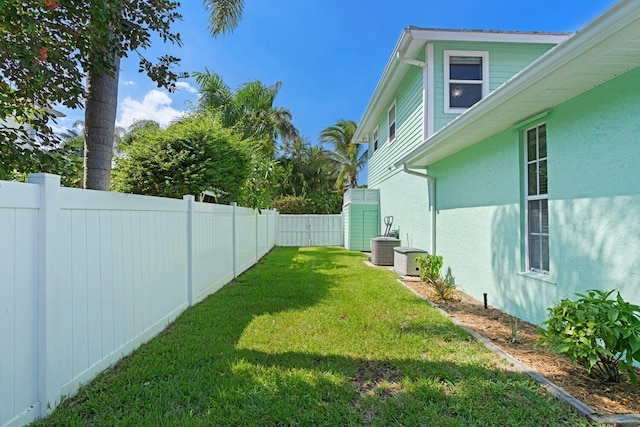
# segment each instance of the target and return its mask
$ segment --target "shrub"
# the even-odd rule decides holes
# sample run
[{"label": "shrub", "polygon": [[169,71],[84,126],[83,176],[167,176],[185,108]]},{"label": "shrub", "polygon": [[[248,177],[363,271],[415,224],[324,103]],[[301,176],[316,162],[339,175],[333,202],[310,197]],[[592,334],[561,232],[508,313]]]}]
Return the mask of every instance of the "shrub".
[{"label": "shrub", "polygon": [[433,287],[437,296],[440,301],[448,301],[452,300],[455,294],[455,285],[449,284],[442,278],[437,278],[433,283]]},{"label": "shrub", "polygon": [[273,200],[271,207],[275,208],[282,214],[337,214],[341,212],[343,198],[342,194],[334,193],[313,192],[306,195],[300,196],[295,196],[291,195],[285,196],[281,196]]},{"label": "shrub", "polygon": [[440,278],[440,270],[443,264],[443,260],[442,256],[436,255],[432,255],[427,252],[424,256],[420,255],[415,258],[415,260],[418,265],[420,269],[420,278],[423,282],[428,283],[434,284],[436,280]]},{"label": "shrub", "polygon": [[619,370],[626,370],[633,385],[638,384],[633,362],[640,362],[640,306],[631,304],[623,300],[619,293],[615,299],[609,298],[614,291],[588,290],[586,295],[575,294],[581,298],[576,301],[563,299],[554,307],[549,309],[548,318],[543,324],[547,329],[539,328],[540,337],[537,345],[549,345],[556,353],[563,354],[587,369],[590,375],[604,382],[619,382],[623,379]]},{"label": "shrub", "polygon": [[187,117],[163,130],[156,128],[145,129],[134,135],[130,144],[125,148],[122,156],[116,159],[116,167],[113,172],[113,186],[116,191],[166,197],[182,198],[185,194],[198,195],[207,190],[214,190],[222,196],[218,203],[226,203],[238,200],[243,186],[250,172],[248,156],[238,147],[240,137],[231,130],[224,128],[217,117],[212,115],[204,115],[195,117]]},{"label": "shrub", "polygon": [[279,211],[282,214],[303,214],[307,213],[308,209],[308,203],[307,199],[303,196],[283,196],[276,199],[272,201],[272,207]]}]

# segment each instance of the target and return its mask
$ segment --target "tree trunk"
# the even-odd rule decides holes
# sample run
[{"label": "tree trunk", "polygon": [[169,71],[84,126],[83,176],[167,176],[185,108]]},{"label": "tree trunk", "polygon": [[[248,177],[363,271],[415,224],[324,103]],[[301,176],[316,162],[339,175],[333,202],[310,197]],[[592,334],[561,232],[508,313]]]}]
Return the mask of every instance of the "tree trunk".
[{"label": "tree trunk", "polygon": [[114,77],[104,73],[88,73],[86,86],[87,96],[85,108],[85,151],[84,174],[84,188],[109,191],[110,187],[110,176],[113,153],[114,136],[118,94],[118,84],[120,64],[120,56],[114,59]]}]

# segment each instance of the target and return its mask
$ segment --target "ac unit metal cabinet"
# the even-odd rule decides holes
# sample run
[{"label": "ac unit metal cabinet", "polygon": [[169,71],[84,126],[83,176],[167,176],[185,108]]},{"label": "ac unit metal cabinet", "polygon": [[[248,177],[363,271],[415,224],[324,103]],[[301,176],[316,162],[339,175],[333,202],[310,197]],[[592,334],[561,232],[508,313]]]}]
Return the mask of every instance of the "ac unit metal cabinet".
[{"label": "ac unit metal cabinet", "polygon": [[404,276],[420,276],[420,270],[418,265],[415,260],[416,257],[420,255],[426,255],[427,251],[420,249],[409,247],[404,247],[398,246],[393,248],[394,252],[393,271],[398,274]]},{"label": "ac unit metal cabinet", "polygon": [[371,262],[376,265],[390,266],[394,265],[394,248],[400,246],[400,240],[392,237],[376,237],[371,239]]},{"label": "ac unit metal cabinet", "polygon": [[377,189],[350,189],[345,193],[343,203],[345,246],[348,250],[371,251],[370,239],[379,234],[380,221],[379,218],[379,194]]}]

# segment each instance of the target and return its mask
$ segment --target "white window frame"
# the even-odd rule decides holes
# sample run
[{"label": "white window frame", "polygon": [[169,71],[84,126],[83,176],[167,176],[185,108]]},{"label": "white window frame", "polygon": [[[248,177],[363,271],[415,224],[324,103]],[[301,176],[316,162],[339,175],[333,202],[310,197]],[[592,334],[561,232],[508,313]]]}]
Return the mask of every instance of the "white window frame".
[{"label": "white window frame", "polygon": [[380,147],[379,142],[379,128],[377,125],[372,134],[373,148],[373,150],[374,154]]},{"label": "white window frame", "polygon": [[[396,100],[391,105],[387,111],[387,140],[389,144],[394,142],[397,136],[397,113]],[[393,121],[389,121],[389,115],[392,109],[394,112]],[[394,128],[393,137],[391,135],[391,129],[392,123]]]},{"label": "white window frame", "polygon": [[[544,126],[546,132],[546,123],[544,122],[526,128],[523,132],[523,140],[524,148],[523,152],[524,180],[523,184],[524,188],[525,203],[524,210],[524,217],[525,243],[524,247],[525,259],[525,267],[527,272],[538,274],[549,275],[549,271],[536,267],[538,266],[531,267],[530,239],[529,220],[529,201],[547,200],[547,223],[549,220],[548,191],[548,133],[545,133],[546,136],[547,156],[543,158],[539,158],[539,153],[537,153],[535,162],[538,163],[542,160],[547,161],[547,192],[544,194],[540,194],[540,185],[539,174],[537,181],[538,190],[536,195],[529,195],[529,164],[531,163],[528,158],[528,132]],[[549,244],[550,233],[547,229],[547,245]],[[538,151],[539,145],[538,140],[536,143],[536,148]],[[541,229],[539,235],[545,235]],[[550,248],[547,246],[547,254]],[[550,269],[550,258],[548,267]]]},{"label": "white window frame", "polygon": [[[489,92],[489,51],[472,51],[450,50],[444,50],[444,106],[445,113],[460,113],[465,111],[469,108],[450,107],[450,83],[479,84],[481,81],[482,92],[481,99],[485,98]],[[450,63],[451,57],[460,57],[479,57],[482,61],[482,80],[450,80]]]}]

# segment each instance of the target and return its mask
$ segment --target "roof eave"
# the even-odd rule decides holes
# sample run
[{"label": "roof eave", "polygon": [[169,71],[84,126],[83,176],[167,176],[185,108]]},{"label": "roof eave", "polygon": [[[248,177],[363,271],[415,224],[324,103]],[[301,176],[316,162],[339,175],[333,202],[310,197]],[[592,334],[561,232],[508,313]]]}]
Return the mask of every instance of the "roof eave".
[{"label": "roof eave", "polygon": [[[537,110],[528,112],[514,121],[497,125],[483,138],[479,137],[473,140],[465,140],[463,135],[474,123],[478,123],[507,103],[516,99],[526,91],[535,92],[535,87],[548,85],[551,78],[559,82],[567,78],[567,73],[579,65],[584,66],[594,59],[583,54],[599,44],[613,43],[612,36],[630,28],[636,36],[640,31],[640,6],[632,0],[623,0],[598,17],[577,33],[552,49],[479,102],[445,126],[394,164],[397,168],[405,164],[412,168],[424,168],[490,136],[524,121],[528,118],[568,100],[577,95],[564,99],[559,95],[556,103],[542,107]],[[607,80],[623,73],[612,69],[611,74]],[[592,87],[584,87],[583,94]],[[640,65],[640,52],[637,60]],[[458,140],[452,139],[457,136]]]},{"label": "roof eave", "polygon": [[379,115],[382,101],[391,96],[387,89],[394,82],[401,80],[411,66],[397,59],[397,54],[411,58],[417,56],[419,51],[427,42],[440,41],[506,42],[519,43],[556,44],[567,39],[571,33],[543,33],[504,31],[434,29],[429,28],[408,27],[403,30],[398,40],[362,117],[352,140],[357,143],[368,143],[368,133],[372,131],[375,126],[372,122]]}]

